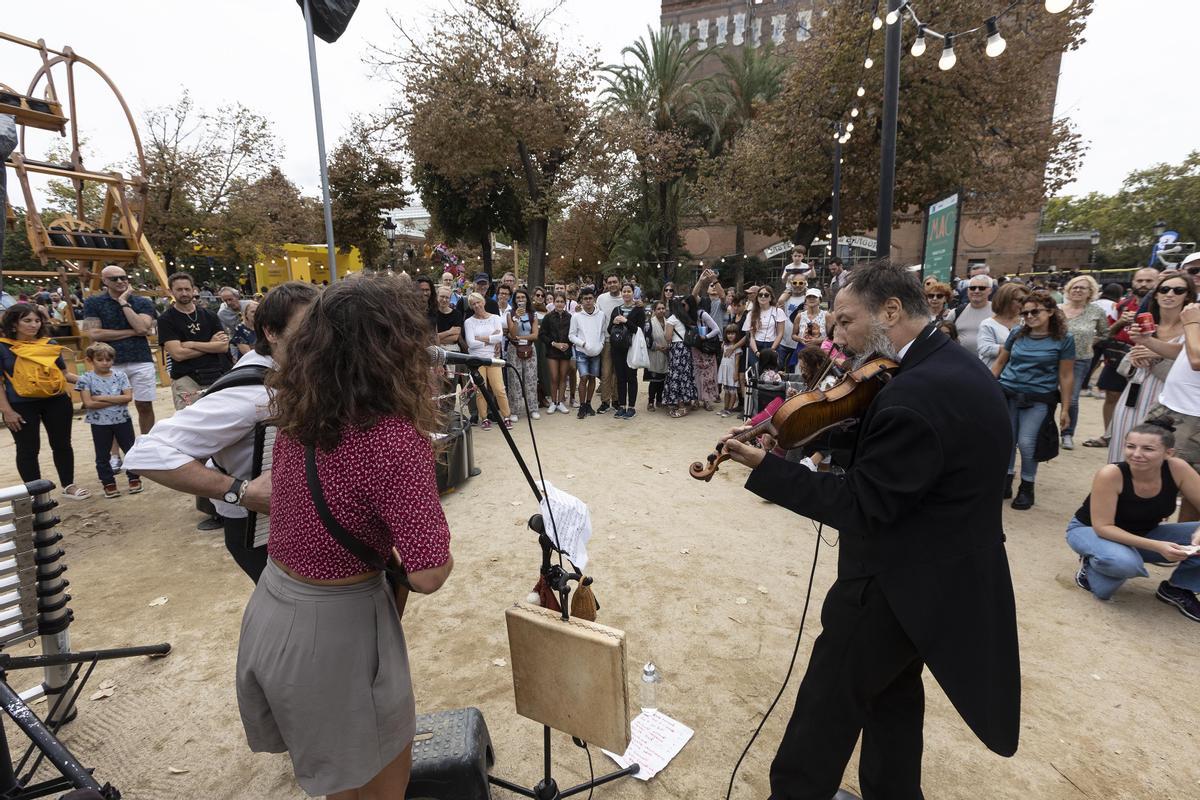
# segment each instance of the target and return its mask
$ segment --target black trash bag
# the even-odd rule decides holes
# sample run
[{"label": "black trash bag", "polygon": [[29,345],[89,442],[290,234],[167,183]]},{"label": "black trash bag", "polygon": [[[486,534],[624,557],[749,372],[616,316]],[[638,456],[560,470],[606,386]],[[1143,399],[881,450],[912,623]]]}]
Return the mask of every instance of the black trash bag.
[{"label": "black trash bag", "polygon": [[[358,6],[358,0],[307,0],[311,11],[314,34],[326,42],[331,43],[335,42],[345,31]],[[297,0],[298,5],[303,10],[306,0]]]}]

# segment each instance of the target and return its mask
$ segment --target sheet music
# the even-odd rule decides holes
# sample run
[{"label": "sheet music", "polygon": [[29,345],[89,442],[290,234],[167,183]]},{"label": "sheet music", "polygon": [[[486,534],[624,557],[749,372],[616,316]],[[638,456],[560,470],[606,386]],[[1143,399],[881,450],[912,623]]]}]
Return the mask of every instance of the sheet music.
[{"label": "sheet music", "polygon": [[644,711],[631,721],[631,741],[625,753],[619,756],[607,751],[601,750],[623,768],[635,763],[639,764],[639,770],[635,777],[641,780],[649,780],[664,768],[682,749],[695,733],[689,727],[656,711]]},{"label": "sheet music", "polygon": [[[591,525],[590,512],[586,504],[577,498],[555,487],[547,480],[543,485],[543,498],[540,508],[546,532],[552,541],[555,541],[557,532],[557,545],[580,571],[585,570],[588,560],[586,546],[591,534]],[[553,521],[551,516],[548,501],[552,503]]]}]

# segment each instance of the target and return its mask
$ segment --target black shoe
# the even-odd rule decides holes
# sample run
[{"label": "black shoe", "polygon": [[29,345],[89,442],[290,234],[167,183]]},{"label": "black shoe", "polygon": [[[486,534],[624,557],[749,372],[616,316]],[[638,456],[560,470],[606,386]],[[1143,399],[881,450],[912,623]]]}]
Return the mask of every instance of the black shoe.
[{"label": "black shoe", "polygon": [[1075,582],[1078,587],[1090,593],[1091,589],[1088,577],[1088,559],[1082,555],[1079,560],[1079,567],[1075,577]]},{"label": "black shoe", "polygon": [[635,408],[631,406],[625,409],[624,418],[626,419],[630,419],[635,416],[636,412]]},{"label": "black shoe", "polygon": [[595,413],[603,414],[608,412],[611,407],[609,403],[603,400],[601,404]]},{"label": "black shoe", "polygon": [[1161,601],[1175,606],[1184,616],[1196,622],[1200,622],[1200,601],[1194,592],[1171,585],[1168,581],[1161,581],[1155,596]]},{"label": "black shoe", "polygon": [[577,418],[583,420],[587,415],[587,403],[582,404],[578,407]]},{"label": "black shoe", "polygon": [[1004,493],[1003,495],[1003,499],[1011,499],[1013,496],[1013,487],[1014,475],[1011,474],[1006,476]]},{"label": "black shoe", "polygon": [[862,800],[858,796],[844,789],[840,789],[831,800]]},{"label": "black shoe", "polygon": [[1032,507],[1035,501],[1034,490],[1034,482],[1022,480],[1020,483],[1017,494],[1011,505],[1012,508],[1018,510],[1026,510]]},{"label": "black shoe", "polygon": [[612,417],[615,419],[624,419],[627,415],[626,410],[622,408],[618,408]]},{"label": "black shoe", "polygon": [[197,530],[208,531],[223,529],[224,525],[223,520],[219,517],[209,517],[197,524]]},{"label": "black shoe", "polygon": [[595,409],[594,410],[589,402],[585,406],[587,416],[594,416],[598,413]]}]

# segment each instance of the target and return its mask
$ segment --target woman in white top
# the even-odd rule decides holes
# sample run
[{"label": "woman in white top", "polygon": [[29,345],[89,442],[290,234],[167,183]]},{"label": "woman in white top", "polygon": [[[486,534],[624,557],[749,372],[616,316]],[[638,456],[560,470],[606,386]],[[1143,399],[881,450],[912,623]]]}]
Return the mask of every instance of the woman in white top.
[{"label": "woman in white top", "polygon": [[777,349],[783,337],[785,318],[785,312],[774,305],[774,294],[770,287],[765,285],[758,288],[754,300],[754,304],[743,325],[742,330],[749,333],[749,349],[747,368],[754,367],[757,363],[760,350]]},{"label": "woman in white top", "polygon": [[1029,289],[1020,283],[1010,282],[998,288],[992,300],[993,316],[980,324],[977,339],[977,351],[980,358],[989,368],[994,364],[1010,334],[1019,324],[1019,313],[1024,300],[1029,294]]},{"label": "woman in white top", "polygon": [[805,295],[803,307],[797,310],[795,317],[792,337],[794,341],[801,344],[805,347],[820,347],[827,337],[827,312],[819,308],[822,297],[820,289],[808,289]]},{"label": "woman in white top", "polygon": [[1134,344],[1126,358],[1130,366],[1129,379],[1113,411],[1108,451],[1109,464],[1124,461],[1124,444],[1127,432],[1146,421],[1149,411],[1159,400],[1167,376],[1184,345],[1184,331],[1181,313],[1185,306],[1195,301],[1196,295],[1189,275],[1176,272],[1162,277],[1150,295],[1148,310],[1157,322],[1154,332],[1144,331],[1136,323],[1126,327]]},{"label": "woman in white top", "polygon": [[[481,358],[497,358],[504,335],[504,328],[500,317],[486,311],[483,295],[473,292],[468,296],[468,305],[473,314],[464,320],[463,326],[469,354]],[[505,427],[511,429],[510,409],[504,384],[502,368],[497,366],[483,366],[479,371],[491,392],[495,395]],[[480,427],[484,430],[490,429],[492,422],[488,417],[487,405],[481,393],[477,393],[476,400]]]}]

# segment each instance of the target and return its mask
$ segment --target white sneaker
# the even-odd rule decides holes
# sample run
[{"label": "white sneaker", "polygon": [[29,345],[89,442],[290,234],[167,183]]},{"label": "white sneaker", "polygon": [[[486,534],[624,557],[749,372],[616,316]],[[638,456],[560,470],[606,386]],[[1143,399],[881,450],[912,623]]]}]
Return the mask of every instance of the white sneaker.
[{"label": "white sneaker", "polygon": [[1074,450],[1074,444],[1072,435],[1068,434],[1062,435],[1061,444],[1062,448],[1066,450]]},{"label": "white sneaker", "polygon": [[565,403],[558,403],[558,410],[560,413],[569,414],[569,409]]},{"label": "white sneaker", "polygon": [[554,414],[557,410],[557,406],[554,404],[550,404],[545,412],[548,414]]},{"label": "white sneaker", "polygon": [[508,418],[508,421],[514,423],[518,422],[518,416],[519,415],[513,414]]},{"label": "white sneaker", "polygon": [[538,420],[541,418],[541,414],[537,411],[533,411],[530,415],[533,420]]}]

